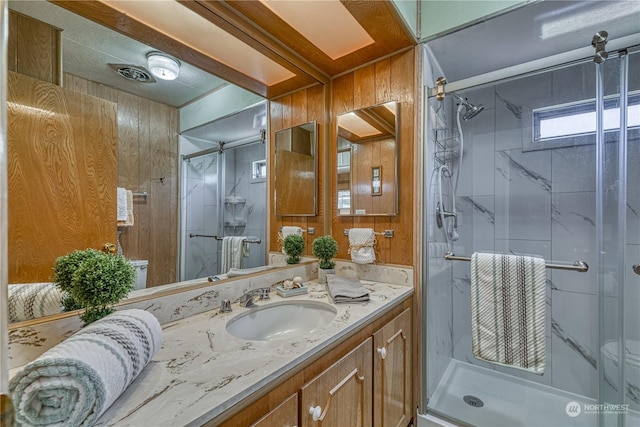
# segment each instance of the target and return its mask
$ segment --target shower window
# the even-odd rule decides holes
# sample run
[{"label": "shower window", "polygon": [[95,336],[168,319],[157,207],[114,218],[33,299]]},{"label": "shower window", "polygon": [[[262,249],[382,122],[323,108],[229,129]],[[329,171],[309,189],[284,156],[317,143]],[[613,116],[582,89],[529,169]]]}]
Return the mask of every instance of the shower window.
[{"label": "shower window", "polygon": [[[534,146],[530,146],[529,149],[540,149],[589,144],[595,143],[596,105],[594,100],[580,102],[533,109],[532,131]],[[604,104],[603,124],[607,140],[614,136],[607,138],[606,132],[619,131],[620,121],[620,110],[618,102],[618,95],[606,97]],[[640,127],[640,93],[630,94],[628,101],[628,128],[634,128]]]}]

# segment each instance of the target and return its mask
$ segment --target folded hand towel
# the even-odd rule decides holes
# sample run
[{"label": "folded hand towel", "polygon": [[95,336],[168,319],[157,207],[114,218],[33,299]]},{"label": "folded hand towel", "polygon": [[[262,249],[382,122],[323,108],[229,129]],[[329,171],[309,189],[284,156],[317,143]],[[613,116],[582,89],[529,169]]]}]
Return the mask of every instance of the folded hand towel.
[{"label": "folded hand towel", "polygon": [[126,221],[127,219],[128,206],[127,205],[127,189],[119,187],[117,189],[117,221]]},{"label": "folded hand towel", "polygon": [[374,230],[370,228],[351,228],[349,231],[349,241],[350,245],[349,252],[354,263],[363,264],[373,263],[375,260],[375,237]]},{"label": "folded hand towel", "polygon": [[544,259],[536,257],[482,253],[474,253],[471,258],[471,292],[472,338],[473,353],[476,358],[503,365],[519,368],[538,374],[543,374],[545,366],[545,353],[546,267]]},{"label": "folded hand towel", "polygon": [[53,283],[28,283],[26,284],[16,284],[8,286],[8,310],[9,322],[15,322],[24,321],[60,313],[63,309],[62,304],[63,293],[58,286]]},{"label": "folded hand towel", "polygon": [[222,252],[221,259],[222,257],[221,273],[226,274],[232,268],[242,268],[242,258],[244,255],[246,244],[246,236],[224,236],[222,242]]},{"label": "folded hand towel", "polygon": [[340,277],[333,274],[327,274],[327,289],[334,303],[366,302],[370,300],[369,292],[364,288],[359,280],[355,279]]},{"label": "folded hand towel", "polygon": [[118,220],[117,225],[120,226],[134,226],[133,203],[133,192],[130,190],[126,190],[126,204],[127,214],[124,220]]},{"label": "folded hand towel", "polygon": [[11,379],[9,388],[16,412],[16,426],[41,426],[45,425],[68,426],[91,426],[141,372],[160,348],[162,339],[162,332],[158,320],[149,312],[137,309],[116,312],[91,324],[49,350],[25,367]]}]

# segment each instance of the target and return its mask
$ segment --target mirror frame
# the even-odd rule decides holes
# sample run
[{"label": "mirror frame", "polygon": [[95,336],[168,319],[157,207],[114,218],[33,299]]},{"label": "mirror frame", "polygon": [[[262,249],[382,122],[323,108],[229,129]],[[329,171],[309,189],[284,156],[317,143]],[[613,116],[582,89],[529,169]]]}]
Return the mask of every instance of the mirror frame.
[{"label": "mirror frame", "polygon": [[[274,149],[274,181],[274,216],[312,217],[318,215],[318,125],[315,120],[292,127],[282,129],[274,132],[274,141],[273,145]],[[311,141],[310,141],[313,158],[313,171],[314,175],[313,182],[313,211],[306,213],[290,213],[278,211],[277,192],[278,187],[277,183],[279,175],[278,173],[277,150],[277,135],[282,132],[291,131],[295,129],[302,129],[311,132]],[[308,128],[312,128],[312,130],[308,130]]]},{"label": "mirror frame", "polygon": [[[385,102],[342,113],[336,116],[336,175],[336,184],[338,183],[338,174],[337,157],[338,153],[340,129],[339,118],[343,116],[378,107],[393,103],[395,110],[394,148],[394,156],[393,163],[394,167],[393,176],[393,184],[395,188],[395,192],[393,200],[394,205],[392,212],[380,213],[369,213],[359,214],[355,213],[356,208],[352,201],[349,214],[341,213],[338,207],[338,190],[336,185],[336,194],[333,195],[336,205],[336,210],[335,214],[340,217],[363,217],[382,216],[389,217],[399,215],[399,197],[398,174],[398,152],[399,128],[400,102],[395,99]],[[353,163],[353,151],[350,149],[349,191],[352,195],[352,173],[351,166]],[[384,168],[380,165],[370,165],[372,172],[372,192],[373,194],[374,169],[378,169],[378,175]],[[375,141],[385,137],[372,137],[361,142],[366,142]],[[375,195],[378,196],[383,193],[381,187]],[[354,142],[348,141],[352,144]]]}]

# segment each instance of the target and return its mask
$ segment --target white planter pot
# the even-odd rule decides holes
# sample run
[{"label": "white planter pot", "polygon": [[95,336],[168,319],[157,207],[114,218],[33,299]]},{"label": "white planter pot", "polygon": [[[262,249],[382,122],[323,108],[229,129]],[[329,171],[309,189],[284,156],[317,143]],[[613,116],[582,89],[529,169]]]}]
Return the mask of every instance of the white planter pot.
[{"label": "white planter pot", "polygon": [[323,284],[327,284],[327,279],[326,275],[329,274],[335,274],[335,268],[333,269],[325,269],[319,268],[318,271],[318,277],[319,283]]}]

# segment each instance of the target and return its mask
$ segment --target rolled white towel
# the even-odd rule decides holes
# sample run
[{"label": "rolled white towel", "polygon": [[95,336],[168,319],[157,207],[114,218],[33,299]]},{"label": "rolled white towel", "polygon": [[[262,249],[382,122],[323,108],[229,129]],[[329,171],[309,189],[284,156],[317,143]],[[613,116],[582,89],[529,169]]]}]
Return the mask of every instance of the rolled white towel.
[{"label": "rolled white towel", "polygon": [[349,252],[354,263],[363,264],[367,264],[375,262],[375,234],[373,229],[369,228],[351,228],[349,231],[349,241],[350,245]]},{"label": "rolled white towel", "polygon": [[135,379],[161,347],[162,331],[158,320],[148,311],[132,309],[114,313],[89,325],[51,349],[26,366],[11,379],[9,389],[15,408],[17,426],[91,426]]},{"label": "rolled white towel", "polygon": [[62,303],[63,293],[58,286],[53,283],[27,283],[25,284],[13,284],[8,286],[8,310],[9,322],[18,322],[55,314],[59,313],[63,310]]}]

